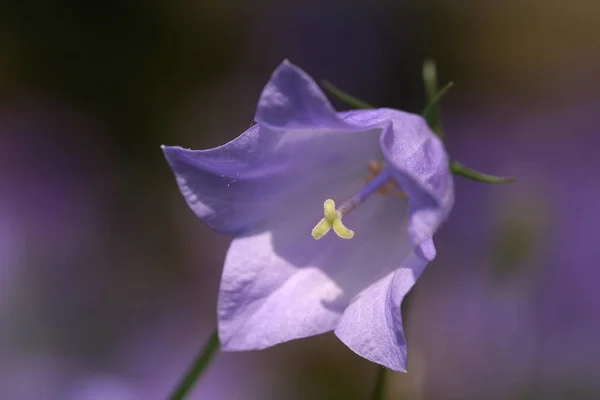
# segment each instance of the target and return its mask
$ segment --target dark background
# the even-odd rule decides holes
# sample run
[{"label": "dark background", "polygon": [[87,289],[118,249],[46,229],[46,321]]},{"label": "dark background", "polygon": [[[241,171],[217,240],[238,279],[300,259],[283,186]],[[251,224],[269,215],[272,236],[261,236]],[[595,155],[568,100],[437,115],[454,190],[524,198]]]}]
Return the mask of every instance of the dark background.
[{"label": "dark background", "polygon": [[[216,298],[223,259],[230,238],[211,232],[187,209],[159,147],[164,143],[200,149],[220,145],[249,127],[260,91],[275,67],[286,57],[317,79],[325,79],[371,103],[419,113],[425,103],[420,69],[426,56],[436,59],[441,80],[456,82],[442,107],[451,157],[485,172],[518,177],[518,184],[491,186],[456,178],[456,204],[450,219],[437,236],[438,256],[423,275],[404,308],[410,351],[409,374],[392,374],[389,399],[595,399],[600,397],[600,312],[598,227],[600,222],[597,150],[600,144],[597,120],[600,88],[600,3],[594,0],[458,1],[341,1],[329,0],[111,1],[95,2],[24,0],[0,4],[0,399],[163,400],[215,326]],[[195,392],[194,399],[363,399],[369,396],[378,369],[327,334],[258,352],[221,354]],[[339,111],[348,107],[334,100]]]}]

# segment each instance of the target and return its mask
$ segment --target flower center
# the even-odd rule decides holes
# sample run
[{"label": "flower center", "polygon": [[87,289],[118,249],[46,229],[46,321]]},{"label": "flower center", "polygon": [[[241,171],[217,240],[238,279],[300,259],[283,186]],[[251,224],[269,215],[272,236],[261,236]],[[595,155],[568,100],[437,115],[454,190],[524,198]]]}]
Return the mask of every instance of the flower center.
[{"label": "flower center", "polygon": [[406,198],[406,194],[399,189],[397,183],[393,178],[390,169],[385,167],[384,163],[380,161],[371,161],[368,165],[369,177],[364,180],[365,184],[360,190],[351,197],[345,201],[336,209],[334,200],[328,198],[324,203],[324,218],[322,218],[312,231],[312,235],[315,240],[319,240],[332,229],[340,237],[344,239],[350,239],[354,237],[354,232],[344,226],[341,220],[344,216],[348,214],[374,193],[389,194],[404,198]]},{"label": "flower center", "polygon": [[[385,195],[390,195],[405,199],[408,197],[400,188],[397,182],[391,177],[387,182],[377,189],[377,193]],[[370,181],[384,170],[385,166],[384,161],[371,160],[367,165],[369,176],[362,181],[367,184]]]}]

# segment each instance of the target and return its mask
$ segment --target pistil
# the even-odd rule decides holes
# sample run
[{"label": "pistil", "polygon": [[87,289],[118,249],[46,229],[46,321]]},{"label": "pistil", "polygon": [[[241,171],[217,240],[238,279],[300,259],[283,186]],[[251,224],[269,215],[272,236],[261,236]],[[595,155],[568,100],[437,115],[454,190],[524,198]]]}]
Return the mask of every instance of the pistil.
[{"label": "pistil", "polygon": [[391,170],[387,168],[383,168],[378,174],[371,179],[356,193],[353,196],[346,200],[336,209],[335,202],[331,199],[327,199],[324,203],[324,216],[315,227],[312,231],[312,235],[315,240],[319,240],[332,229],[340,237],[344,239],[350,239],[354,236],[354,232],[343,225],[341,219],[352,211],[374,193],[389,183],[392,178]]}]

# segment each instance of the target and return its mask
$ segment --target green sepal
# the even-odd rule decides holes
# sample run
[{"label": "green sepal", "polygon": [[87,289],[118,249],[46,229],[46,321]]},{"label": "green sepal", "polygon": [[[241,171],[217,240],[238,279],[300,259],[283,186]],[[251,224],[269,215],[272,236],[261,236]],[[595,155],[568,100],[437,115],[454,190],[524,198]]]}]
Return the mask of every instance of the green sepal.
[{"label": "green sepal", "polygon": [[[453,85],[452,81],[445,85],[442,89],[438,91],[437,69],[434,60],[426,60],[423,65],[423,79],[428,103],[424,110],[422,115],[434,133],[440,137],[440,139],[445,140],[445,134],[441,120],[440,110],[439,106],[442,99]],[[505,184],[514,182],[517,179],[505,177],[500,177],[482,173],[467,167],[453,160],[450,164],[450,170],[455,175],[461,176],[476,181],[491,184]]]},{"label": "green sepal", "polygon": [[453,82],[448,82],[442,89],[438,91],[428,103],[423,111],[422,115],[425,120],[435,133],[440,137],[444,136],[444,133],[439,114],[439,105],[444,96],[445,96],[453,85]]},{"label": "green sepal", "polygon": [[515,178],[505,177],[500,177],[479,172],[473,169],[467,167],[463,165],[456,161],[452,161],[450,164],[450,168],[451,172],[455,175],[462,176],[469,179],[480,182],[491,184],[505,184],[515,182],[516,180]]},{"label": "green sepal", "polygon": [[424,62],[422,72],[422,76],[424,84],[427,101],[427,105],[423,111],[422,115],[434,133],[443,140],[445,140],[445,133],[442,125],[439,105],[441,100],[453,85],[452,81],[446,85],[442,89],[438,91],[438,82],[436,65],[434,61],[429,59]]},{"label": "green sepal", "polygon": [[[437,73],[435,63],[431,60],[425,60],[423,67],[423,77],[426,95],[428,100],[427,106],[424,109],[422,115],[434,133],[435,133],[444,141],[445,136],[440,116],[439,105],[441,101],[453,85],[453,81],[446,84],[441,90],[437,91]],[[463,165],[456,161],[450,162],[450,170],[455,175],[461,176],[476,181],[491,184],[505,184],[515,182],[516,178],[502,177],[496,176],[479,172]],[[323,88],[343,102],[356,109],[372,109],[376,107],[353,96],[343,91],[326,80],[320,82]]]},{"label": "green sepal", "polygon": [[323,80],[320,85],[340,100],[353,107],[357,109],[372,109],[376,107],[357,98],[343,91],[335,86],[327,80]]}]

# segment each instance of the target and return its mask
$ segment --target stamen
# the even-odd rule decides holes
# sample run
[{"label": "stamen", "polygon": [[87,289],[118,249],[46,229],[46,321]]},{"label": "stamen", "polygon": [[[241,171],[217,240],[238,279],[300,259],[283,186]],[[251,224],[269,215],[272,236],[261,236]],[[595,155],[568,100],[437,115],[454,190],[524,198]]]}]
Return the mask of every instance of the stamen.
[{"label": "stamen", "polygon": [[333,228],[334,232],[340,237],[346,239],[350,239],[354,236],[354,232],[346,228],[341,221],[341,213],[335,209],[335,202],[331,199],[327,199],[324,203],[324,213],[325,217],[316,225],[312,232],[312,235],[315,240],[319,240],[321,238]]},{"label": "stamen", "polygon": [[350,239],[354,236],[354,232],[344,226],[341,220],[344,216],[348,214],[364,201],[372,194],[379,190],[383,186],[387,184],[392,178],[390,169],[385,168],[379,174],[375,176],[362,187],[355,195],[343,202],[339,208],[335,209],[335,202],[331,199],[327,199],[324,203],[324,216],[315,227],[312,231],[312,235],[315,240],[319,240],[332,229],[340,237],[344,239]]}]

